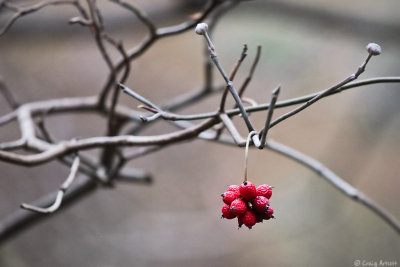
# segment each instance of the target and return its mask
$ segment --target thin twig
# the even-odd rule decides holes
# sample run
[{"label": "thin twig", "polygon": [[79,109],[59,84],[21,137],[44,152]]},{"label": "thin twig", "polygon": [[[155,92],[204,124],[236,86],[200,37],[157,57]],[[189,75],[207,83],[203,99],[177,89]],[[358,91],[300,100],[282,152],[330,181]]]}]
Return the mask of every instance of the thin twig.
[{"label": "thin twig", "polygon": [[280,92],[280,86],[278,86],[278,87],[274,89],[272,93],[268,111],[265,125],[261,132],[261,144],[260,148],[262,148],[265,146],[266,138],[268,131],[269,130],[272,117],[276,101]]},{"label": "thin twig", "polygon": [[[344,194],[351,199],[360,203],[370,209],[373,213],[377,215],[387,223],[398,233],[400,233],[400,222],[390,213],[367,196],[349,184],[317,160],[306,155],[290,147],[269,139],[266,144],[266,148],[281,154],[301,164],[315,172],[318,175],[323,178]],[[198,138],[202,139],[228,145],[232,145],[236,146],[236,143],[226,135],[221,135],[219,139],[215,139],[212,134],[200,134]],[[185,122],[185,127],[191,127],[191,123]]]},{"label": "thin twig", "polygon": [[198,134],[219,122],[217,118],[212,118],[190,128],[172,133],[152,136],[135,136],[125,135],[108,137],[108,136],[93,137],[84,139],[65,141],[51,146],[41,153],[30,155],[23,155],[0,150],[0,160],[12,163],[30,166],[47,162],[57,157],[62,156],[71,152],[88,149],[99,147],[114,146],[144,146],[157,145],[170,144],[184,140],[188,140],[197,136]]},{"label": "thin twig", "polygon": [[[237,145],[239,146],[245,143],[245,139],[242,138],[237,129],[234,125],[232,121],[225,113],[221,113],[219,116],[224,125],[230,134]],[[218,139],[221,134],[221,133],[218,128],[216,133],[216,137],[214,138]]]},{"label": "thin twig", "polygon": [[[258,63],[261,56],[261,51],[262,47],[261,46],[257,46],[257,50],[256,55],[255,57],[249,73],[248,75],[239,89],[238,93],[240,97],[242,97],[246,89],[252,78]],[[238,106],[235,104],[234,108],[236,108]]]},{"label": "thin twig", "polygon": [[356,72],[337,84],[329,88],[322,91],[317,95],[302,105],[287,113],[281,116],[275,120],[270,124],[270,128],[271,128],[281,122],[292,116],[305,109],[314,103],[333,92],[359,77],[359,75],[363,73],[368,62],[373,55],[370,53],[366,59],[362,64],[357,70]]},{"label": "thin twig", "polygon": [[16,140],[8,142],[4,142],[0,143],[0,150],[6,151],[8,150],[12,150],[22,148],[26,145],[26,140],[23,138],[21,138]]},{"label": "thin twig", "polygon": [[[245,44],[243,48],[242,52],[239,58],[235,64],[229,76],[229,80],[232,81],[233,81],[236,74],[241,64],[246,57],[248,48],[246,44]],[[230,87],[226,86],[221,98],[219,110],[220,112],[224,112],[225,110],[225,108],[226,98]]]},{"label": "thin twig", "polygon": [[[377,78],[374,78],[362,80],[358,82],[354,82],[345,86],[341,87],[325,96],[324,97],[330,96],[341,92],[350,89],[372,84],[387,83],[400,83],[400,77],[381,77]],[[214,112],[210,112],[198,114],[183,115],[179,114],[175,114],[168,116],[163,117],[164,119],[179,120],[200,120],[215,117],[219,115],[217,110]],[[275,108],[282,108],[303,103],[304,103],[319,95],[322,92],[318,92],[299,97],[289,99],[276,102]],[[270,103],[266,103],[255,106],[249,106],[245,107],[246,112],[249,113],[261,111],[269,109]],[[226,114],[231,117],[242,113],[239,108],[234,109],[226,110]]]},{"label": "thin twig", "polygon": [[[157,29],[155,35],[148,35],[142,43],[137,46],[133,48],[127,52],[129,60],[131,61],[143,54],[148,49],[157,41],[163,38],[170,36],[176,35],[186,31],[194,27],[198,23],[203,20],[216,8],[223,3],[218,0],[209,0],[205,5],[204,9],[201,13],[197,18],[188,20],[182,23],[175,25]],[[106,82],[101,92],[101,99],[105,98],[109,90],[114,84],[114,77],[110,73]],[[115,66],[116,72],[119,72],[124,66],[124,62],[122,58]]]},{"label": "thin twig", "polygon": [[9,9],[14,11],[15,13],[8,21],[5,25],[0,31],[0,37],[6,33],[10,28],[19,18],[37,11],[45,7],[50,5],[71,4],[75,4],[75,0],[68,1],[64,0],[50,0],[48,1],[43,1],[28,7],[20,8],[13,5],[7,2],[3,2],[3,6],[9,8]]},{"label": "thin twig", "polygon": [[133,91],[133,90],[122,84],[119,85],[123,92],[125,93],[142,103],[149,107],[150,107],[158,111],[161,111],[161,109],[157,106],[151,102],[147,99],[143,97],[137,93]]},{"label": "thin twig", "polygon": [[[115,88],[112,95],[111,104],[109,111],[108,122],[108,135],[110,136],[114,135],[117,128],[116,125],[118,122],[115,118],[115,109],[117,105],[120,90],[117,88]],[[127,55],[122,43],[123,42],[118,42],[116,41],[108,35],[104,33],[103,34],[103,38],[106,40],[116,48],[125,60],[125,66],[126,66],[123,74],[119,82],[120,83],[124,83],[128,77],[129,76],[130,68],[130,62]],[[118,85],[115,86],[118,87],[120,86]]]},{"label": "thin twig", "polygon": [[340,191],[350,198],[361,203],[382,219],[392,227],[396,232],[400,234],[400,222],[390,213],[380,206],[367,196],[352,186],[337,175],[321,163],[314,159],[304,154],[289,147],[274,141],[270,140],[267,143],[267,148],[268,148],[285,156],[296,161],[301,164],[307,167],[316,173],[327,181]]},{"label": "thin twig", "polygon": [[151,36],[154,36],[156,33],[156,28],[154,24],[145,12],[144,12],[130,3],[124,1],[118,0],[110,0],[110,1],[115,3],[128,10],[132,12],[149,30]]},{"label": "thin twig", "polygon": [[[61,209],[56,213],[47,214],[45,217],[43,214],[29,211],[22,209],[18,209],[18,210],[8,215],[0,221],[0,243],[4,242],[18,233],[26,229],[31,226],[36,222],[42,219],[49,218],[49,216],[60,213],[62,209]],[[63,208],[70,204],[74,203],[77,201],[81,200],[82,197],[87,196],[92,192],[94,192],[97,187],[95,180],[89,177],[81,176],[76,182],[72,184],[70,188],[66,193],[63,198]],[[48,206],[52,204],[58,192],[58,191],[49,194],[45,196],[34,202],[34,206]]]},{"label": "thin twig", "polygon": [[14,96],[7,86],[6,85],[0,75],[0,93],[2,94],[10,108],[14,110],[19,107],[19,103],[16,101]]},{"label": "thin twig", "polygon": [[37,124],[38,128],[41,133],[43,138],[49,143],[55,143],[55,139],[52,137],[45,124],[45,117],[49,112],[51,110],[47,110],[47,111],[42,112],[41,116]]},{"label": "thin twig", "polygon": [[75,158],[71,167],[70,173],[66,180],[64,182],[59,189],[55,200],[53,204],[47,208],[43,208],[35,206],[36,205],[24,204],[26,203],[21,204],[21,208],[28,210],[29,210],[40,213],[52,213],[59,209],[61,205],[63,198],[64,195],[74,180],[78,171],[78,168],[80,164],[80,157],[77,155]]},{"label": "thin twig", "polygon": [[[96,112],[102,114],[108,114],[106,110],[99,109],[97,105],[97,97],[77,97],[75,98],[66,98],[47,100],[29,103],[24,105],[29,106],[33,116],[39,114],[45,110],[50,109],[49,115],[74,111],[85,112],[85,111]],[[354,88],[375,84],[386,83],[400,83],[400,77],[377,77],[353,82],[337,89],[324,97],[335,94]],[[275,105],[275,108],[281,108],[304,103],[318,95],[321,92],[317,92],[307,95],[282,101],[278,101]],[[141,122],[140,115],[130,108],[122,106],[117,106],[116,111],[119,117]],[[218,116],[218,111],[200,114],[184,115],[175,114],[174,120],[198,120],[210,118]],[[18,117],[19,109],[17,109],[0,117],[0,126],[4,125],[13,121]],[[257,106],[244,107],[248,113],[256,112],[269,109],[269,103],[265,103]],[[240,114],[240,109],[232,109],[225,112],[229,116],[234,116]]]},{"label": "thin twig", "polygon": [[237,93],[237,92],[233,85],[232,81],[230,81],[222,67],[219,62],[215,49],[215,47],[210,38],[207,32],[207,30],[204,30],[202,35],[204,36],[208,44],[210,55],[212,60],[221,74],[225,81],[228,87],[228,88],[237,104],[241,112],[244,121],[249,131],[249,132],[254,131],[254,128],[249,119],[241,100]]}]

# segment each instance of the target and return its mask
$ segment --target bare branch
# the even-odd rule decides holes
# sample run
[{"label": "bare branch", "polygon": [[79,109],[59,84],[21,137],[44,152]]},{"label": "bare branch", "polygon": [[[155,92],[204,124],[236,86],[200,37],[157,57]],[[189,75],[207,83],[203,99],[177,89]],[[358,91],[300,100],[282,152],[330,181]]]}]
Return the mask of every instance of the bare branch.
[{"label": "bare branch", "polygon": [[47,129],[45,123],[45,116],[48,114],[49,110],[42,112],[40,119],[37,124],[39,130],[41,134],[45,141],[46,141],[49,143],[55,143],[55,139],[52,137],[50,133]]},{"label": "bare branch", "polygon": [[359,75],[363,73],[368,62],[373,55],[370,52],[368,56],[366,59],[363,63],[357,70],[356,72],[348,77],[344,80],[333,86],[320,92],[320,93],[302,105],[295,109],[281,116],[275,120],[270,124],[270,128],[271,128],[286,119],[292,116],[305,109],[314,103],[326,96],[359,77]]},{"label": "bare branch", "polygon": [[[238,131],[234,125],[232,121],[225,113],[222,113],[219,115],[221,120],[231,135],[233,139],[238,146],[243,146],[244,143],[245,145],[246,140],[243,138],[241,136]],[[218,136],[222,133],[218,132],[217,136]]]},{"label": "bare branch", "polygon": [[[256,55],[252,65],[250,71],[248,75],[241,86],[238,92],[239,96],[242,97],[246,89],[252,78],[258,63],[261,56],[261,46],[258,46],[257,49]],[[233,107],[235,108],[238,106],[236,105]]]},{"label": "bare branch", "polygon": [[314,159],[304,154],[289,147],[271,140],[267,141],[267,148],[268,148],[285,156],[296,161],[301,164],[307,167],[316,173],[327,181],[340,191],[350,198],[354,200],[359,202],[368,208],[382,219],[392,227],[396,232],[400,234],[400,223],[394,216],[384,209],[363,193],[358,190],[349,184],[321,163]]},{"label": "bare branch", "polygon": [[[0,221],[0,242],[3,242],[30,226],[34,223],[49,216],[53,214],[59,214],[57,213],[53,213],[43,217],[43,214],[20,209],[9,215]],[[84,196],[87,196],[97,188],[95,180],[94,180],[89,177],[79,177],[76,182],[72,184],[70,188],[64,196],[63,201],[63,207],[73,203],[79,200]],[[53,203],[58,191],[47,195],[36,201],[34,203],[35,206],[48,206]]]},{"label": "bare branch", "polygon": [[123,91],[125,93],[142,103],[149,107],[150,107],[158,111],[161,111],[161,109],[157,106],[145,98],[140,95],[129,88],[122,84],[120,84],[120,87]]},{"label": "bare branch", "polygon": [[[321,163],[314,159],[294,149],[277,142],[269,139],[266,144],[266,148],[283,155],[301,164],[315,172],[318,175],[323,178],[340,191],[352,200],[356,201],[370,209],[373,213],[377,215],[387,223],[398,233],[400,233],[400,222],[390,213],[376,203],[366,195],[349,184]],[[221,135],[218,140],[213,137],[213,134],[200,134],[198,138],[202,139],[212,141],[228,145],[236,145],[234,141],[226,135]],[[186,126],[190,126],[191,123],[185,122]]]},{"label": "bare branch", "polygon": [[[230,81],[225,72],[220,64],[216,53],[215,48],[207,32],[208,27],[205,23],[203,27],[203,25],[199,23],[197,27],[201,26],[200,27],[198,31],[196,27],[196,32],[204,36],[208,44],[210,55],[212,60],[223,77],[228,87],[228,88],[236,102],[242,115],[243,119],[244,120],[249,131],[249,132],[254,131],[254,128],[251,123],[246,112],[241,100],[237,93],[237,92],[233,85],[232,81]],[[254,142],[257,146],[260,142]],[[253,136],[257,138],[259,137],[257,136]]]},{"label": "bare branch", "polygon": [[194,90],[191,92],[185,93],[174,98],[168,101],[168,103],[164,104],[162,107],[163,110],[173,111],[176,110],[183,108],[189,105],[197,102],[207,96],[211,96],[213,94],[218,93],[224,89],[223,85],[218,87],[209,89],[210,90],[205,90],[203,87],[199,89]]},{"label": "bare branch", "polygon": [[45,7],[50,5],[71,4],[75,4],[76,0],[49,0],[47,1],[43,1],[31,6],[19,8],[7,2],[3,3],[3,6],[8,8],[14,11],[15,13],[0,31],[0,37],[4,35],[17,20],[22,17],[37,11]]},{"label": "bare branch", "polygon": [[8,104],[13,110],[19,107],[19,103],[16,101],[14,96],[10,90],[8,88],[1,77],[0,75],[0,92],[3,96]]},{"label": "bare branch", "polygon": [[[108,117],[108,135],[111,136],[116,134],[117,133],[118,125],[119,121],[115,119],[115,109],[117,105],[120,90],[118,89],[118,85],[116,85],[116,87],[113,93],[111,101],[111,104]],[[123,74],[120,80],[120,83],[124,83],[128,77],[129,76],[130,68],[130,62],[127,55],[122,43],[123,42],[118,42],[109,36],[107,34],[103,33],[103,38],[104,38],[110,43],[119,51],[123,58],[126,66]]]},{"label": "bare branch", "polygon": [[12,163],[26,165],[30,166],[40,164],[51,160],[56,157],[62,156],[68,153],[76,151],[99,147],[114,146],[134,146],[163,145],[190,139],[196,136],[204,130],[207,129],[218,122],[218,119],[213,118],[205,121],[191,128],[167,134],[152,136],[123,136],[125,135],[108,137],[104,136],[98,137],[93,137],[85,139],[65,141],[58,144],[52,145],[43,152],[32,155],[22,155],[0,150],[0,160]]},{"label": "bare branch", "polygon": [[[339,88],[336,90],[323,97],[325,97],[339,93],[346,90],[372,84],[387,83],[400,83],[400,77],[380,77],[378,78],[374,78],[362,80],[358,82],[354,82]],[[318,92],[311,94],[286,100],[279,101],[275,103],[275,108],[281,108],[299,104],[304,103],[310,100],[322,92]],[[198,120],[210,118],[218,116],[218,111],[210,112],[198,114],[185,115],[175,114],[169,119],[174,120]],[[251,106],[245,107],[246,112],[250,113],[255,112],[261,111],[269,109],[270,103],[265,103],[255,106]],[[241,111],[238,109],[230,109],[225,112],[229,117],[241,114]]]},{"label": "bare branch", "polygon": [[17,149],[24,147],[26,144],[26,140],[22,138],[18,139],[13,141],[0,143],[0,150],[5,150],[3,151]]},{"label": "bare branch", "polygon": [[261,132],[261,144],[260,148],[262,148],[265,146],[266,138],[269,129],[275,105],[276,102],[280,91],[280,86],[278,86],[278,87],[274,89],[272,93],[269,107],[265,125]]},{"label": "bare branch", "polygon": [[152,175],[145,171],[138,169],[129,168],[125,168],[120,171],[119,171],[117,176],[115,178],[116,180],[121,181],[132,183],[152,184],[153,180]]},{"label": "bare branch", "polygon": [[[141,55],[148,49],[157,41],[162,38],[182,33],[194,27],[198,23],[208,16],[215,8],[219,6],[222,2],[218,0],[209,0],[200,15],[195,19],[189,20],[177,25],[162,28],[158,28],[155,35],[151,35],[147,36],[145,40],[140,44],[127,52],[129,60],[133,60]],[[104,99],[110,87],[114,85],[114,78],[112,74],[110,74],[102,90],[102,94]],[[123,68],[124,64],[124,60],[122,58],[115,66],[115,70],[118,72]]]},{"label": "bare branch", "polygon": [[[242,52],[239,58],[233,68],[230,74],[229,79],[231,81],[233,81],[236,74],[241,64],[246,57],[247,55],[247,51],[248,49],[246,43],[243,48]],[[226,99],[229,88],[230,87],[226,86],[221,98],[219,110],[220,112],[224,112],[225,108]]]},{"label": "bare branch", "polygon": [[115,3],[128,10],[135,14],[135,15],[142,23],[146,25],[149,30],[151,36],[154,36],[156,33],[156,27],[148,16],[148,15],[143,12],[143,11],[131,4],[127,2],[119,0],[110,0],[110,1]]},{"label": "bare branch", "polygon": [[21,208],[28,210],[29,210],[40,213],[52,213],[59,209],[60,206],[62,202],[63,196],[74,180],[78,171],[79,163],[80,165],[80,160],[79,156],[76,156],[73,163],[71,167],[70,173],[69,175],[58,191],[56,198],[54,202],[50,207],[46,208],[36,207],[38,206],[23,203],[22,205],[21,203]]}]

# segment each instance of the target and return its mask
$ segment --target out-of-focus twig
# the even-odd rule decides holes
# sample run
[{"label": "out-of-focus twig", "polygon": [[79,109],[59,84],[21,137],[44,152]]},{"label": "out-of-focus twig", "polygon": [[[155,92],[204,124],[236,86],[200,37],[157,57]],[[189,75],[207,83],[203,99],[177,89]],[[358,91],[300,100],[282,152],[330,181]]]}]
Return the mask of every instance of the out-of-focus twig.
[{"label": "out-of-focus twig", "polygon": [[316,173],[327,181],[351,199],[360,203],[365,206],[391,226],[399,235],[400,233],[400,222],[390,213],[371,199],[369,197],[352,186],[321,163],[317,161],[317,160],[306,155],[289,147],[274,141],[270,140],[267,143],[267,148],[294,160],[310,169]]},{"label": "out-of-focus twig", "polygon": [[266,122],[264,127],[261,132],[261,144],[260,148],[263,148],[265,145],[266,137],[269,129],[275,105],[276,102],[280,91],[280,86],[277,87],[277,88],[273,90],[270,101],[270,103],[266,119]]},{"label": "out-of-focus twig", "polygon": [[0,93],[2,94],[5,99],[7,103],[10,107],[11,109],[15,109],[19,107],[19,103],[15,100],[15,98],[13,94],[6,85],[3,80],[1,76],[0,77]]},{"label": "out-of-focus twig", "polygon": [[46,208],[42,208],[34,205],[22,203],[21,206],[24,209],[40,213],[52,213],[59,209],[60,206],[62,202],[64,195],[74,180],[78,171],[78,170],[80,163],[80,157],[77,155],[74,160],[72,164],[69,176],[67,178],[61,186],[57,193],[56,199],[52,205]]},{"label": "out-of-focus twig", "polygon": [[4,35],[18,19],[24,16],[35,12],[45,7],[50,5],[71,4],[76,4],[74,3],[78,0],[49,0],[45,1],[42,1],[36,4],[26,7],[19,7],[7,1],[3,3],[2,2],[2,6],[11,10],[15,13],[14,14],[8,21],[0,30],[0,37]]}]

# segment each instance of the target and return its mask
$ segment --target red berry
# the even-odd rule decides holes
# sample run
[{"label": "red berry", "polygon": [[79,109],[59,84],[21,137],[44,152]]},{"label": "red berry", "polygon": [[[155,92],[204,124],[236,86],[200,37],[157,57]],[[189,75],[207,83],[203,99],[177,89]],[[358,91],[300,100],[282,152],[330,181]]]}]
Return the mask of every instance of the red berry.
[{"label": "red berry", "polygon": [[273,218],[273,215],[274,211],[272,207],[269,207],[266,212],[264,216],[265,221],[266,220],[270,220],[268,219]]},{"label": "red berry", "polygon": [[240,196],[245,199],[245,200],[250,201],[256,196],[256,189],[254,185],[254,184],[249,181],[246,181],[241,184],[239,189],[240,193]]},{"label": "red berry", "polygon": [[241,215],[245,213],[247,209],[247,207],[246,203],[242,200],[238,198],[234,200],[233,200],[230,206],[230,208],[235,215],[237,216]]},{"label": "red berry", "polygon": [[228,191],[236,192],[239,196],[240,193],[239,190],[239,186],[237,185],[230,185],[227,190]]},{"label": "red berry", "polygon": [[222,194],[221,194],[223,202],[226,204],[230,205],[232,201],[238,197],[239,197],[239,194],[235,193],[237,192],[230,191],[228,191],[226,192]]},{"label": "red berry", "polygon": [[252,201],[253,207],[254,210],[260,213],[264,213],[266,211],[266,207],[269,206],[269,199],[263,196],[256,196],[256,198]]},{"label": "red berry", "polygon": [[250,230],[257,222],[256,214],[251,210],[247,210],[241,217],[242,217],[243,222],[244,226],[245,224]]},{"label": "red berry", "polygon": [[222,211],[222,217],[228,219],[232,219],[236,217],[231,210],[229,205],[225,204],[224,206],[223,204]]},{"label": "red berry", "polygon": [[271,198],[272,194],[272,190],[271,186],[265,184],[258,186],[256,189],[256,195],[259,196],[263,196],[269,199]]}]

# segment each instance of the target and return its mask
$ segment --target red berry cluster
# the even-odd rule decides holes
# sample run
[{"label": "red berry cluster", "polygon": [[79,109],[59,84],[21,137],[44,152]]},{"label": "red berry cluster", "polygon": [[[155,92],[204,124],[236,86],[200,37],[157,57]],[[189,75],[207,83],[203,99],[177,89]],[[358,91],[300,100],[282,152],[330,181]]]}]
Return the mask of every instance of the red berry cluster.
[{"label": "red berry cluster", "polygon": [[264,184],[257,187],[250,181],[246,181],[239,185],[230,185],[225,193],[221,194],[223,202],[225,203],[222,208],[222,218],[231,219],[238,217],[239,229],[243,224],[251,229],[255,224],[274,217],[273,212],[274,214],[273,208],[269,204],[269,200],[272,195],[272,187],[268,185]]}]

